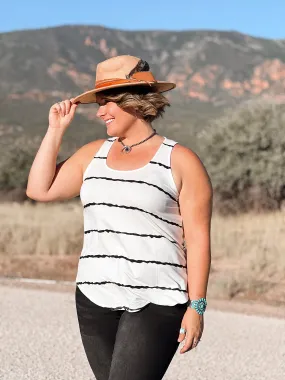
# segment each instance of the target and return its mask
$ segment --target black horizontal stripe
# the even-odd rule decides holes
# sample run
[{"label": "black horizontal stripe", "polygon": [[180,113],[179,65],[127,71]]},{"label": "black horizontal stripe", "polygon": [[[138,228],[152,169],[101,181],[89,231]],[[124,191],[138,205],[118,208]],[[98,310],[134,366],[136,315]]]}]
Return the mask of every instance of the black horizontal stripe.
[{"label": "black horizontal stripe", "polygon": [[122,255],[109,255],[103,254],[105,255],[99,254],[89,254],[87,255],[81,256],[80,259],[93,258],[109,258],[124,259],[131,262],[138,263],[142,263],[164,265],[168,265],[176,267],[186,268],[186,266],[179,264],[167,262],[163,262],[154,260],[145,260],[131,259]]},{"label": "black horizontal stripe", "polygon": [[173,145],[168,144],[164,143],[162,144],[168,146],[173,147]]},{"label": "black horizontal stripe", "polygon": [[86,177],[85,180],[94,179],[100,179],[114,181],[126,182],[133,183],[143,184],[156,188],[167,195],[173,200],[178,203],[178,200],[169,193],[160,187],[154,184],[139,180],[131,180],[114,178],[98,176],[89,176],[91,177]]},{"label": "black horizontal stripe", "polygon": [[115,310],[113,311],[118,310],[122,310],[123,307],[124,310],[131,311],[137,311],[141,309],[142,308],[138,308],[134,309],[124,306],[121,306],[113,308],[107,307],[109,310]]},{"label": "black horizontal stripe", "polygon": [[168,239],[166,236],[161,235],[143,234],[136,233],[130,232],[126,232],[113,230],[107,229],[100,230],[96,229],[90,229],[92,230],[88,230],[84,231],[84,234],[87,234],[93,232],[103,233],[106,232],[108,233],[123,234],[135,236],[141,237],[160,238],[164,238],[168,240],[172,243],[176,245],[178,245],[176,241]]},{"label": "black horizontal stripe", "polygon": [[107,159],[107,157],[105,156],[95,156],[92,158],[99,159]]},{"label": "black horizontal stripe", "polygon": [[104,206],[111,207],[128,209],[142,212],[150,215],[160,220],[169,224],[174,225],[180,228],[182,228],[182,226],[177,223],[170,221],[166,219],[162,218],[155,214],[144,210],[140,208],[132,206],[120,205],[104,202],[92,202],[85,204],[84,207],[85,208],[92,206]]},{"label": "black horizontal stripe", "polygon": [[183,292],[187,292],[187,290],[185,290],[178,288],[173,288],[158,286],[151,286],[143,285],[137,286],[135,285],[123,284],[111,281],[94,282],[84,281],[82,282],[77,282],[77,285],[84,285],[82,284],[91,285],[97,285],[114,284],[118,286],[125,287],[127,287],[137,289],[151,289],[170,290]]},{"label": "black horizontal stripe", "polygon": [[156,164],[163,167],[167,169],[171,169],[171,167],[155,161],[151,161],[148,163],[152,164]]}]

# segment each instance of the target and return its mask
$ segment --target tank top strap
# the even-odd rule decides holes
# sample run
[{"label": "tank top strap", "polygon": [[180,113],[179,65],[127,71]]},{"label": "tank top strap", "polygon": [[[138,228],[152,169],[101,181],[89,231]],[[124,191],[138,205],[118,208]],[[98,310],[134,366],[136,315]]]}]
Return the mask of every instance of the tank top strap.
[{"label": "tank top strap", "polygon": [[97,152],[95,156],[95,157],[102,158],[106,158],[111,147],[113,143],[116,139],[116,137],[112,137],[107,139],[106,139]]},{"label": "tank top strap", "polygon": [[171,153],[174,145],[178,143],[177,142],[171,139],[165,137],[165,139],[162,144],[161,147],[157,153],[155,157],[155,160],[169,167],[172,165],[170,165],[171,159]]}]

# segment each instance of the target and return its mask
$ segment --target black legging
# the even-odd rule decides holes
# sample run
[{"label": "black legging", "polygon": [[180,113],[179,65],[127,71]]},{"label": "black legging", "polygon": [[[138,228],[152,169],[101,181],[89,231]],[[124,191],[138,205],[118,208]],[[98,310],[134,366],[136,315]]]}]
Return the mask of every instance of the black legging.
[{"label": "black legging", "polygon": [[130,312],[122,310],[112,310],[95,304],[91,301],[76,287],[75,295],[77,314],[82,341],[88,361],[97,380],[161,380],[165,373],[179,345],[178,338],[182,319],[187,307],[187,303],[173,306],[163,306],[151,303],[147,305],[138,312]]}]

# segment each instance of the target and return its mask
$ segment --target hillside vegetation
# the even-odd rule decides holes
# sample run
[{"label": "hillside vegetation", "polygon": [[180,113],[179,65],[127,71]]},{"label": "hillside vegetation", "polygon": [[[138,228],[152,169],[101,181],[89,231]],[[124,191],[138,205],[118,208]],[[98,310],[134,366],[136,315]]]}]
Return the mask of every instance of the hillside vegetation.
[{"label": "hillside vegetation", "polygon": [[[262,100],[245,103],[227,113],[223,117],[213,121],[194,137],[190,146],[200,157],[210,175],[214,189],[214,209],[224,214],[244,212],[252,210],[256,211],[277,210],[283,208],[285,197],[285,136],[284,132],[285,112],[285,105]],[[29,171],[41,141],[40,137],[36,136],[32,139],[25,136],[20,136],[8,145],[3,151],[0,167],[0,194],[3,199],[26,199],[25,192]],[[69,145],[65,139],[58,157],[58,162],[66,158],[77,149],[77,144]],[[186,145],[181,138],[180,143]]]},{"label": "hillside vegetation", "polygon": [[[0,34],[0,79],[1,83],[0,104],[0,131],[1,139],[23,133],[28,136],[43,135],[47,125],[47,117],[50,106],[57,101],[70,98],[94,87],[96,66],[99,62],[117,55],[127,54],[138,56],[148,61],[157,79],[173,81],[177,84],[177,88],[167,94],[173,107],[158,124],[159,128],[171,137],[190,144],[196,131],[201,128],[211,119],[220,115],[223,109],[249,99],[259,97],[267,97],[284,102],[285,74],[285,41],[257,38],[237,32],[203,30],[195,31],[125,31],[98,26],[68,25],[57,27],[18,31]],[[83,144],[93,138],[102,138],[105,132],[96,121],[93,104],[78,109],[74,128],[70,130],[66,137],[71,143]]]},{"label": "hillside vegetation", "polygon": [[208,170],[212,180],[215,191],[215,202],[216,208],[225,213],[237,213],[252,210],[256,211],[281,209],[284,204],[285,198],[285,136],[284,132],[285,114],[285,105],[263,100],[248,102],[233,110],[220,119],[214,121],[199,134],[199,145],[204,163]]}]

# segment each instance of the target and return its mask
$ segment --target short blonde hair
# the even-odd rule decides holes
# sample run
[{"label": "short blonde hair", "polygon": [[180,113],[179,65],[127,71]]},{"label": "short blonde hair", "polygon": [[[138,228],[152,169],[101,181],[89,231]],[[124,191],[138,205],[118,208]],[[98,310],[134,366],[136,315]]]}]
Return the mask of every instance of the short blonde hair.
[{"label": "short blonde hair", "polygon": [[111,89],[103,91],[98,94],[101,99],[108,101],[115,102],[119,107],[128,112],[132,113],[150,123],[156,119],[163,116],[166,106],[171,106],[168,100],[165,96],[158,92],[156,92],[148,87],[140,86],[138,87],[131,87],[119,88]]}]

